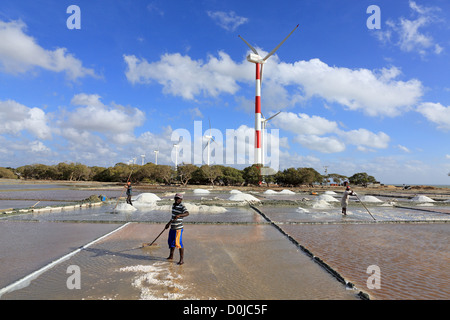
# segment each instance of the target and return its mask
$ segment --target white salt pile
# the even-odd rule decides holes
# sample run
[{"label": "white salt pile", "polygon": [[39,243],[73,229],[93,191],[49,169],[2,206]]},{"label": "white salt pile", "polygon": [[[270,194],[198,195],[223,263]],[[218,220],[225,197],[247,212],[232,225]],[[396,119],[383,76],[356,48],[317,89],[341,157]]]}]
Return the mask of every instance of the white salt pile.
[{"label": "white salt pile", "polygon": [[127,203],[120,203],[116,206],[115,210],[118,211],[136,211],[137,209],[133,206]]},{"label": "white salt pile", "polygon": [[215,206],[201,205],[197,205],[189,203],[184,203],[185,206],[187,210],[191,213],[195,212],[202,213],[223,213],[227,212],[227,209],[223,207]]},{"label": "white salt pile", "polygon": [[333,191],[325,191],[324,194],[331,195],[337,195],[337,193]]},{"label": "white salt pile", "polygon": [[372,202],[374,203],[379,202],[383,202],[383,201],[373,196],[364,196],[360,198],[362,200],[360,201],[367,202]]},{"label": "white salt pile", "polygon": [[338,200],[332,196],[327,194],[322,194],[324,195],[320,195],[317,199],[317,201],[336,202],[339,202],[339,200]]},{"label": "white salt pile", "polygon": [[426,196],[420,195],[418,195],[411,199],[412,201],[419,202],[434,202],[436,201]]},{"label": "white salt pile", "polygon": [[332,208],[333,206],[328,202],[324,200],[320,200],[318,199],[314,201],[312,207],[316,209],[323,209]]},{"label": "white salt pile", "polygon": [[294,192],[293,192],[287,189],[285,189],[279,192],[269,189],[262,193],[267,194],[280,194],[291,195],[296,193]]},{"label": "white salt pile", "polygon": [[195,189],[193,190],[194,194],[209,194],[210,192],[209,190],[203,189]]},{"label": "white salt pile", "polygon": [[242,193],[240,194],[235,194],[230,197],[229,200],[234,201],[244,202],[247,201],[257,201],[259,202],[260,200],[253,196],[248,194]]},{"label": "white salt pile", "polygon": [[286,194],[291,195],[289,194],[294,194],[296,193],[290,190],[285,189],[279,192],[281,194]]},{"label": "white salt pile", "polygon": [[136,196],[137,197],[132,198],[132,202],[145,203],[153,203],[162,199],[153,193],[142,193]]},{"label": "white salt pile", "polygon": [[233,194],[241,194],[242,192],[238,190],[232,189],[234,190],[232,190],[228,193]]}]

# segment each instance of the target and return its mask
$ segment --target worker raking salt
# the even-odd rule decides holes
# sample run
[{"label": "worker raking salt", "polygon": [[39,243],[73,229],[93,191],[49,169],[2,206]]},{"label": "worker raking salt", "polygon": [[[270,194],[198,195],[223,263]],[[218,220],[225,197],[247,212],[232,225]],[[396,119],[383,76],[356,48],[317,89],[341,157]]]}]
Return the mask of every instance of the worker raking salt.
[{"label": "worker raking salt", "polygon": [[171,226],[171,230],[169,232],[168,243],[170,251],[169,257],[167,259],[172,260],[175,248],[179,248],[180,258],[178,264],[180,265],[184,263],[184,247],[182,241],[183,229],[183,218],[188,216],[189,214],[186,208],[182,203],[183,195],[179,193],[177,193],[174,198],[175,201],[172,206],[172,220],[167,223],[165,228],[167,229]]},{"label": "worker raking salt", "polygon": [[342,214],[345,215],[347,214],[348,199],[350,195],[355,195],[356,197],[356,193],[351,190],[350,191],[350,186],[347,185],[346,189],[344,192],[341,200]]}]

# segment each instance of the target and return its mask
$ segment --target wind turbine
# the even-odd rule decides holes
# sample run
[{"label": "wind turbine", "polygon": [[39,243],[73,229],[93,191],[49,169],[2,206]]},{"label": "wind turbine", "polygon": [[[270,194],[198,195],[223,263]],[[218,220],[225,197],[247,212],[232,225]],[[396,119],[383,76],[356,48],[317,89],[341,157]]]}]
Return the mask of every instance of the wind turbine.
[{"label": "wind turbine", "polygon": [[296,29],[300,25],[297,25],[282,42],[263,58],[259,55],[256,49],[254,48],[245,40],[239,35],[239,36],[247,45],[252,51],[247,57],[248,62],[255,63],[256,67],[256,83],[255,106],[255,152],[254,163],[258,165],[262,165],[261,134],[261,123],[262,125],[261,116],[261,86],[263,71],[263,66],[266,62],[268,58],[276,52],[279,48],[291,35]]},{"label": "wind turbine", "polygon": [[211,134],[211,128],[210,119],[209,121],[209,135],[207,135],[203,136],[207,139],[208,139],[207,143],[204,149],[203,148],[203,152],[206,147],[207,149],[207,164],[209,167],[210,157],[210,145],[211,141],[216,142]]},{"label": "wind turbine", "polygon": [[159,150],[154,150],[155,156],[155,165],[157,165],[157,161],[158,155]]},{"label": "wind turbine", "polygon": [[145,154],[143,154],[142,156],[141,154],[142,162],[142,167],[144,164],[145,158]]},{"label": "wind turbine", "polygon": [[265,162],[265,153],[264,149],[265,145],[265,139],[266,125],[268,121],[269,121],[282,112],[280,110],[279,112],[273,115],[267,119],[266,120],[261,112],[261,116],[262,118],[261,123],[262,127],[261,136],[261,143],[262,149],[261,153],[262,157],[262,161],[261,163],[264,168]]},{"label": "wind turbine", "polygon": [[175,148],[176,149],[175,154],[175,169],[177,172],[177,164],[178,152],[179,144],[173,144],[173,145]]}]

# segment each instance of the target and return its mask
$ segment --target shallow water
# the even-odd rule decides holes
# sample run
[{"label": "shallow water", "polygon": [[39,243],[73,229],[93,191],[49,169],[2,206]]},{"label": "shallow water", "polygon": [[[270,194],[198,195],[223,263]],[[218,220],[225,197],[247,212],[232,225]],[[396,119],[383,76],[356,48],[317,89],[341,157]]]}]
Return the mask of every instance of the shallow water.
[{"label": "shallow water", "polygon": [[[4,295],[1,299],[354,299],[355,291],[346,289],[301,251],[250,206],[227,201],[231,194],[212,190],[210,194],[185,193],[185,202],[218,205],[228,210],[224,213],[204,212],[192,212],[185,220],[186,265],[180,266],[167,261],[166,233],[157,242],[159,246],[146,249],[134,249],[142,243],[153,240],[170,218],[169,210],[154,210],[153,206],[140,206],[134,211],[113,210],[117,202],[113,200],[97,207],[55,210],[37,213],[25,213],[0,217],[0,243],[1,266],[8,261],[7,273],[3,272],[0,278],[0,288],[72,250],[81,246],[127,222],[136,222],[79,253],[43,274],[27,287]],[[406,199],[379,197],[383,203],[364,203],[379,223],[374,222],[364,207],[358,202],[351,200],[346,218],[341,215],[339,202],[319,202],[317,196],[302,194],[288,195],[251,193],[263,200],[271,201],[256,205],[268,218],[348,280],[375,299],[449,299],[449,251],[450,215],[392,207],[390,201],[420,209],[439,208],[449,211],[450,203],[436,202],[429,206]],[[82,200],[93,194],[106,194],[99,190],[73,190],[66,186],[40,187],[33,185],[23,189],[0,185],[0,199],[6,199],[13,194],[20,200],[0,200],[0,210],[5,203],[10,207],[19,208],[29,206],[36,195],[51,201],[40,203],[37,207],[64,203],[68,199]],[[68,290],[66,285],[68,265],[80,265],[83,280],[82,290]],[[367,289],[367,266],[377,264],[381,271],[381,289]],[[173,193],[157,193],[165,205],[170,204]],[[121,188],[108,191],[116,197],[121,193]]]},{"label": "shallow water", "polygon": [[[343,225],[283,225],[282,228],[295,239],[331,266],[347,279],[376,299],[450,299],[450,251],[449,247],[450,239],[450,224],[415,225],[407,224],[393,224]],[[370,265],[377,265],[380,269],[380,289],[367,289],[367,282],[369,275],[366,271]]]},{"label": "shallow water", "polygon": [[[167,233],[155,247],[144,249],[135,248],[142,243],[150,239],[160,232],[161,225],[141,224],[131,224],[48,271],[25,288],[4,295],[3,299],[232,299],[236,300],[261,299],[356,299],[355,292],[346,289],[326,272],[289,242],[275,229],[268,225],[191,225],[186,227],[183,241],[185,245],[185,264],[180,266],[175,263],[179,258],[176,251],[174,262],[167,261],[168,249],[165,243]],[[68,277],[67,270],[70,265],[80,266],[81,273],[81,288],[69,290],[66,284]]]}]

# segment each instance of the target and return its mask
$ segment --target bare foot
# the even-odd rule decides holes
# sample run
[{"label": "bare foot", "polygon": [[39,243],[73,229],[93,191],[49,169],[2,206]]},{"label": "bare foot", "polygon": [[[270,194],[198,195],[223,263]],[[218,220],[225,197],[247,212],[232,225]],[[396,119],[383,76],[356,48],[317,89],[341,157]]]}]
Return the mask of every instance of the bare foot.
[{"label": "bare foot", "polygon": [[180,265],[184,264],[184,261],[180,261],[176,264]]}]

